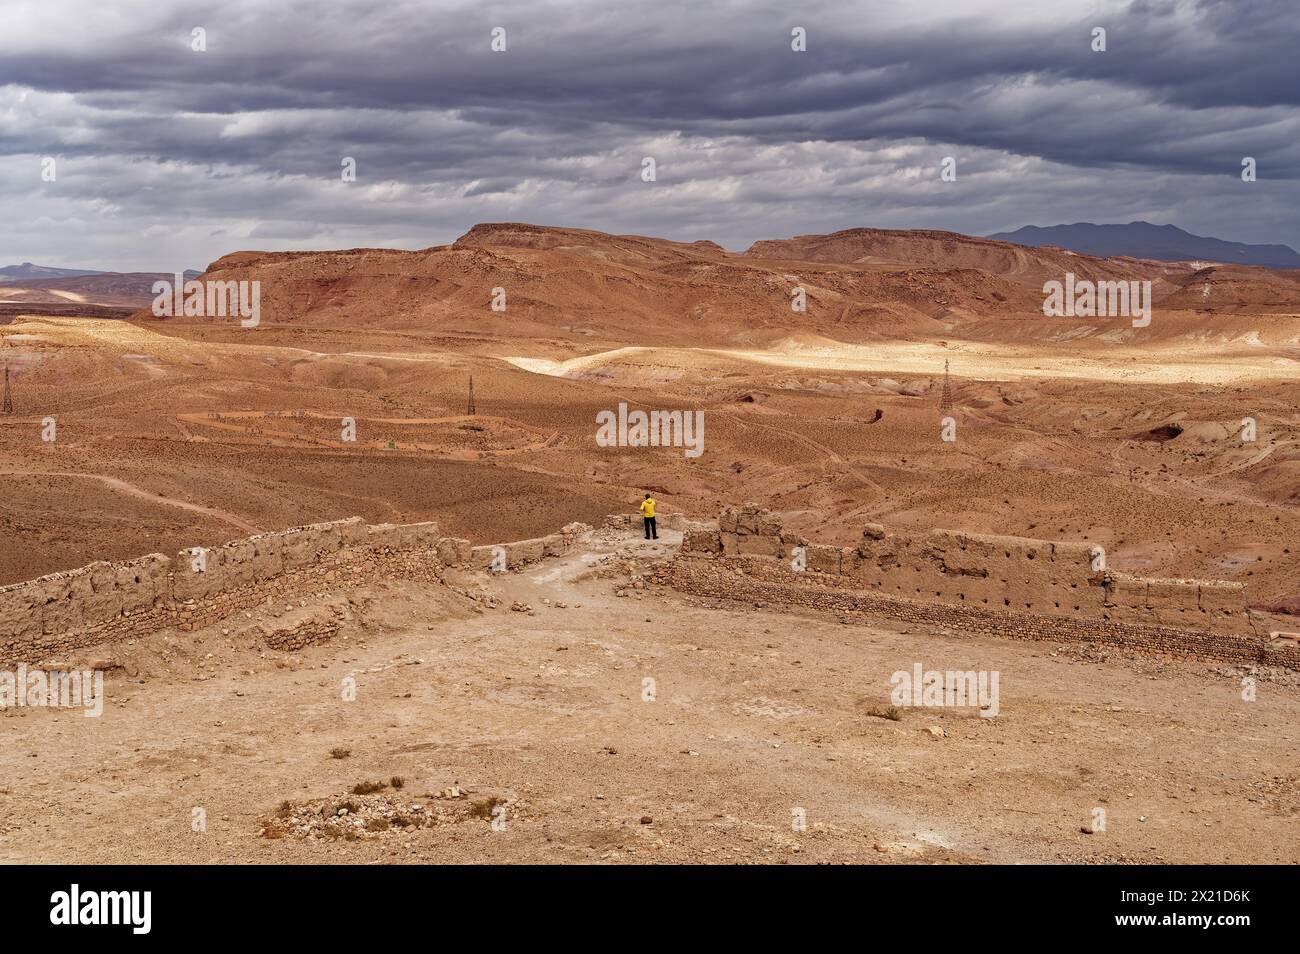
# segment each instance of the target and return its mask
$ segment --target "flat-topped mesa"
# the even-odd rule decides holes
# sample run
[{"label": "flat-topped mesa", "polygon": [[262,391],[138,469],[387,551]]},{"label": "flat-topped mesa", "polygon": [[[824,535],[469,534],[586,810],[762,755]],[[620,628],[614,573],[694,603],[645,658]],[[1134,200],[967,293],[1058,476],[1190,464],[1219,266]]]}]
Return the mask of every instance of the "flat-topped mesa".
[{"label": "flat-topped mesa", "polygon": [[[717,530],[693,529],[683,536],[681,565],[665,572],[671,583],[681,589],[727,596],[728,588],[743,599],[761,592],[766,599],[854,609],[907,617],[918,603],[935,607],[939,618],[945,606],[961,611],[948,622],[976,631],[1005,631],[1032,638],[1107,638],[1122,630],[1124,645],[1140,645],[1147,629],[1153,631],[1150,648],[1253,661],[1276,655],[1256,629],[1247,604],[1246,586],[1237,582],[1145,578],[1105,569],[1101,549],[1090,544],[938,530],[922,533],[893,532],[878,524],[867,524],[858,543],[850,548],[815,544],[783,529],[780,518],[754,504],[723,509]],[[692,557],[747,564],[725,584],[718,572],[690,568]],[[1300,667],[1300,652],[1295,660],[1276,658],[1280,665]],[[1234,642],[1209,645],[1219,635],[1236,638]]]},{"label": "flat-topped mesa", "polygon": [[566,551],[589,526],[573,523],[552,536],[487,548],[472,548],[469,540],[444,536],[436,522],[367,525],[360,516],[261,534],[216,546],[187,548],[171,558],[159,553],[121,562],[100,562],[0,588],[0,665],[33,661],[101,643],[145,636],[166,628],[189,631],[220,621],[236,612],[312,594],[393,579],[421,582],[440,582],[445,566],[480,566],[477,556],[484,550],[505,550],[507,570]]}]

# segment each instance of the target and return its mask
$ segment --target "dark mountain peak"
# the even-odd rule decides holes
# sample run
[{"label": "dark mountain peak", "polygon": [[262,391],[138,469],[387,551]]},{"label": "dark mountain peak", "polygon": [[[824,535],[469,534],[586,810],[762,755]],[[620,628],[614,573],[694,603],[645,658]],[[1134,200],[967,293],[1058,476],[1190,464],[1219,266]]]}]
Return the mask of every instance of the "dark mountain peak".
[{"label": "dark mountain peak", "polygon": [[1124,224],[1097,224],[1084,222],[1043,227],[1026,226],[1014,231],[992,234],[989,238],[1035,247],[1054,246],[1085,254],[1106,258],[1119,256],[1167,261],[1199,260],[1282,268],[1300,268],[1300,254],[1286,245],[1241,243],[1193,234],[1171,224],[1159,225],[1139,220]]},{"label": "dark mountain peak", "polygon": [[41,266],[28,261],[20,264],[0,267],[0,282],[19,280],[64,278],[100,274],[98,270],[73,269]]}]

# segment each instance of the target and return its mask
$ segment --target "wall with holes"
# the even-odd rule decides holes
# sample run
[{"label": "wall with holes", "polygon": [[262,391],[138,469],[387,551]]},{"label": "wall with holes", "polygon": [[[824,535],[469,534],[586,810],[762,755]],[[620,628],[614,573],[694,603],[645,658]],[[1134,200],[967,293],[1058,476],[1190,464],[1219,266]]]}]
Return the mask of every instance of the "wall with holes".
[{"label": "wall with holes", "polygon": [[[437,523],[369,524],[355,517],[253,536],[214,547],[183,550],[173,557],[155,553],[129,561],[101,562],[0,588],[0,666],[46,659],[89,646],[146,636],[167,628],[188,632],[224,619],[237,612],[301,596],[326,594],[388,578],[430,583],[441,579],[444,566],[497,569],[497,553],[505,555],[504,570],[515,570],[542,559],[563,554],[591,527],[576,522],[547,537],[474,548],[468,540],[442,536]],[[295,633],[267,640],[274,646],[286,645],[302,636],[310,642],[332,629],[332,622],[305,621]]]},{"label": "wall with holes", "polygon": [[1008,613],[1027,613],[1247,635],[1254,633],[1243,584],[1217,581],[1147,579],[1107,570],[1094,571],[1092,547],[1086,543],[1059,542],[1007,536],[969,534],[938,530],[925,533],[894,532],[869,523],[856,547],[821,546],[784,530],[778,517],[760,508],[748,506],[723,510],[717,530],[688,530],[682,545],[685,552],[779,559],[793,566],[800,547],[808,582],[834,581],[889,596]]}]

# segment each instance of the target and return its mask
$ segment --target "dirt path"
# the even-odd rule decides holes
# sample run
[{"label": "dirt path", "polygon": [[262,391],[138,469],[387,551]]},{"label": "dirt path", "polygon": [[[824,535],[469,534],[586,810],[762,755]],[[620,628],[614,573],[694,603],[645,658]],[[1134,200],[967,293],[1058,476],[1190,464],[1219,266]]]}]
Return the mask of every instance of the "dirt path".
[{"label": "dirt path", "polygon": [[805,446],[829,459],[831,463],[855,477],[866,486],[884,495],[886,492],[880,484],[868,476],[832,449],[794,430],[756,421],[745,421],[737,415],[714,408],[713,412],[731,420],[743,428],[752,426],[766,429]]},{"label": "dirt path", "polygon": [[[514,419],[488,415],[459,415],[431,418],[397,418],[373,417],[357,418],[358,422],[405,425],[427,425],[473,423],[515,428],[537,436],[537,440],[523,447],[482,450],[467,449],[449,450],[433,443],[389,440],[360,440],[344,445],[340,442],[282,430],[272,430],[236,422],[242,420],[279,420],[292,419],[291,415],[261,411],[223,411],[219,412],[190,412],[178,414],[176,419],[183,425],[199,425],[229,432],[271,438],[267,443],[273,446],[289,447],[303,444],[351,451],[359,447],[420,451],[448,460],[469,461],[510,456],[546,449],[555,445],[562,435]],[[305,411],[301,416],[319,420],[339,421],[350,415]]]},{"label": "dirt path", "polygon": [[[1118,443],[1111,451],[1110,458],[1116,466],[1114,473],[1122,475],[1134,475],[1128,478],[1153,495],[1168,495],[1170,482],[1184,488],[1186,496],[1217,503],[1228,503],[1272,510],[1288,514],[1294,513],[1294,508],[1286,504],[1277,503],[1227,488],[1217,482],[1219,478],[1239,472],[1269,456],[1272,447],[1244,464],[1231,467],[1218,472],[1201,476],[1190,477],[1167,471],[1142,476],[1136,472],[1150,467],[1150,461],[1137,465],[1123,457],[1131,442]],[[1281,443],[1297,443],[1291,441]]]},{"label": "dirt path", "polygon": [[152,503],[175,507],[203,515],[229,524],[249,534],[257,534],[262,532],[260,528],[237,515],[226,511],[199,505],[153,493],[121,479],[101,474],[77,472],[61,472],[18,470],[7,470],[0,473],[18,476],[41,476],[89,479],[97,481],[112,489]]}]

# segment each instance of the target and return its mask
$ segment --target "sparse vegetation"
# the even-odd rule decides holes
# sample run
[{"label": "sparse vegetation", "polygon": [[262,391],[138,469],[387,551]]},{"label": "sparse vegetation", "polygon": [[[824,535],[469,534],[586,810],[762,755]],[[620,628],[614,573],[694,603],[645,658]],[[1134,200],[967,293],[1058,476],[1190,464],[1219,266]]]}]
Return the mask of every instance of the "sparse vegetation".
[{"label": "sparse vegetation", "polygon": [[487,798],[473,801],[470,807],[470,813],[472,817],[480,818],[488,820],[492,818],[493,811],[497,806],[505,803],[506,799],[496,796],[492,796]]}]

